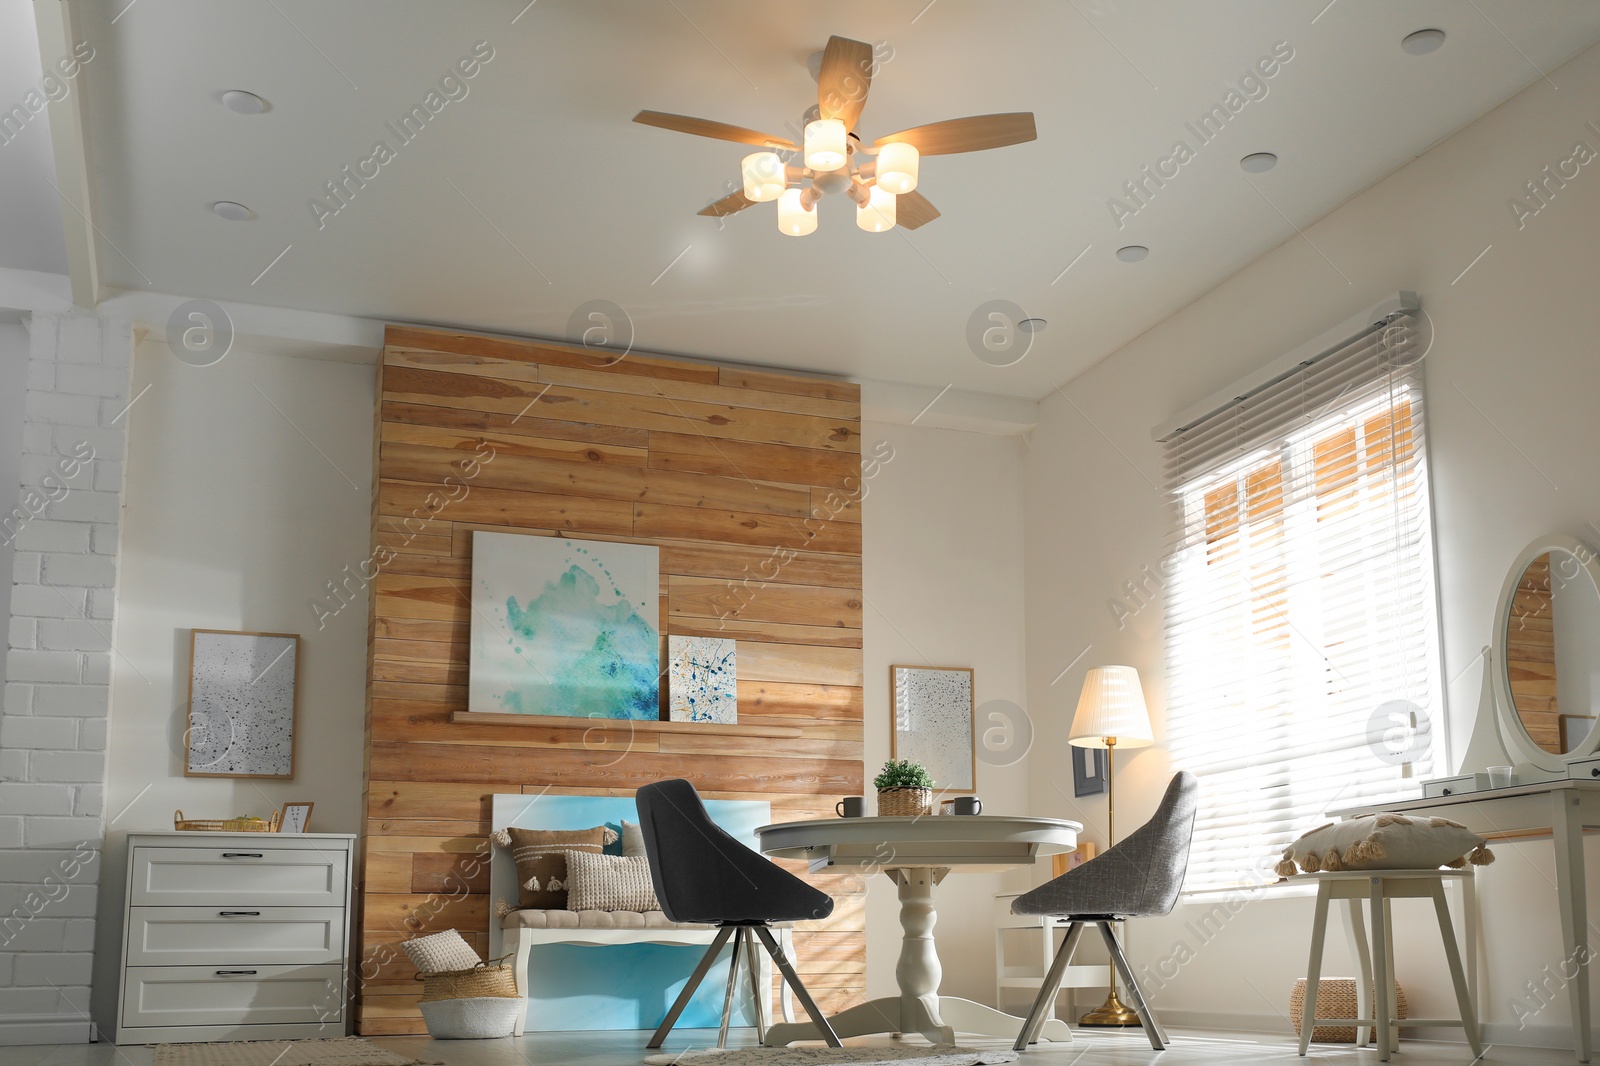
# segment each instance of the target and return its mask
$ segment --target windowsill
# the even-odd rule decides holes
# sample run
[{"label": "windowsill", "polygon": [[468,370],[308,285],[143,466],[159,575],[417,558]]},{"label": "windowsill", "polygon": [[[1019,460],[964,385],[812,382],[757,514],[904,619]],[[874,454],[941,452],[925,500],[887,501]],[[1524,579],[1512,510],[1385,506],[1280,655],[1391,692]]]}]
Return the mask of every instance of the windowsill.
[{"label": "windowsill", "polygon": [[1234,898],[1242,899],[1246,903],[1269,899],[1294,899],[1315,897],[1317,890],[1316,884],[1309,882],[1276,881],[1250,890],[1236,888],[1222,889],[1211,889],[1181,893],[1178,906],[1196,906],[1213,904]]}]

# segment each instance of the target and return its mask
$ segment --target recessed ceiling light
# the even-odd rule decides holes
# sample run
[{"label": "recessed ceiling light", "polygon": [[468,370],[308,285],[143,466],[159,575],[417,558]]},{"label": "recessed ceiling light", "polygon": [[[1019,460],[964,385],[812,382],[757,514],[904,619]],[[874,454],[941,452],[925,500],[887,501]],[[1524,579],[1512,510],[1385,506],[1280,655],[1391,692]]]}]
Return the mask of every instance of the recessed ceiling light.
[{"label": "recessed ceiling light", "polygon": [[210,207],[217,216],[229,221],[246,221],[255,218],[254,213],[246,206],[236,202],[228,201],[216,201]]},{"label": "recessed ceiling light", "polygon": [[1046,319],[1037,317],[1031,317],[1023,319],[1017,323],[1017,329],[1021,332],[1029,334],[1036,334],[1041,332],[1047,327],[1048,323]]},{"label": "recessed ceiling light", "polygon": [[1446,38],[1445,32],[1437,28],[1428,28],[1411,33],[1402,40],[1401,46],[1404,51],[1411,55],[1424,55],[1434,52],[1442,46]]},{"label": "recessed ceiling light", "polygon": [[253,115],[262,113],[268,110],[268,104],[264,99],[252,93],[242,90],[230,90],[222,92],[221,102],[230,110],[243,115]]},{"label": "recessed ceiling light", "polygon": [[1243,170],[1250,173],[1260,173],[1268,171],[1274,168],[1278,161],[1278,157],[1274,153],[1266,152],[1258,152],[1247,155],[1240,160],[1240,165]]},{"label": "recessed ceiling light", "polygon": [[1149,250],[1146,246],[1130,245],[1117,249],[1116,254],[1117,258],[1124,262],[1138,262],[1143,260],[1149,255]]}]

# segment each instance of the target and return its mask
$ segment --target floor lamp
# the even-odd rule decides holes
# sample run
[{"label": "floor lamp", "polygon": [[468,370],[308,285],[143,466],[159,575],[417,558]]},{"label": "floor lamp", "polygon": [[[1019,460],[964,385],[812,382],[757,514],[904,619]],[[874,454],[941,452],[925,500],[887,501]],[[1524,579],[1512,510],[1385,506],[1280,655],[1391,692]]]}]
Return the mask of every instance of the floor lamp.
[{"label": "floor lamp", "polygon": [[[1142,747],[1153,743],[1153,731],[1136,668],[1126,666],[1101,666],[1088,670],[1069,736],[1069,744],[1076,747],[1101,748],[1107,750],[1108,848],[1115,844],[1114,754],[1117,747]],[[1117,996],[1116,974],[1112,969],[1108,995],[1104,1003],[1080,1018],[1079,1025],[1094,1027],[1133,1027],[1141,1025],[1137,1013],[1120,1002]]]}]

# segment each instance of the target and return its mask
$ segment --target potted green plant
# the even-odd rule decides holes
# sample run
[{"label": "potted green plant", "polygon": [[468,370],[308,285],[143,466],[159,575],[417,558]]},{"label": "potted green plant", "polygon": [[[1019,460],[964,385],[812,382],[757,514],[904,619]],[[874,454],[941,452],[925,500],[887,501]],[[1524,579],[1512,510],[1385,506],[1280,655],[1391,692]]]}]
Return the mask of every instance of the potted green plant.
[{"label": "potted green plant", "polygon": [[933,792],[934,782],[927,770],[920,764],[905,760],[889,760],[873,781],[878,794],[877,813],[881,816],[904,816],[933,814]]}]

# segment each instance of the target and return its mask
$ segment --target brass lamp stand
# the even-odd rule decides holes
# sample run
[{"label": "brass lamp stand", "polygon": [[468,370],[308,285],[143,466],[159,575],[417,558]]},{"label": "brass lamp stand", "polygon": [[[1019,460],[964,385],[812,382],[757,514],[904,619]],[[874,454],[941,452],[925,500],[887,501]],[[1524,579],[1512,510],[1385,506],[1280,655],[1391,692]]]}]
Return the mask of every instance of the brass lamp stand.
[{"label": "brass lamp stand", "polygon": [[[1089,669],[1069,733],[1069,745],[1107,749],[1108,849],[1115,845],[1114,754],[1119,742],[1125,747],[1145,746],[1154,743],[1153,731],[1136,668],[1126,666],[1103,666]],[[1107,964],[1110,971],[1108,996],[1100,1006],[1081,1017],[1078,1024],[1087,1027],[1136,1027],[1141,1024],[1138,1014],[1120,1001],[1117,995],[1117,975],[1114,965]]]}]

